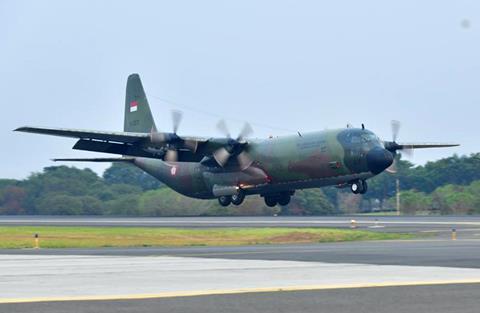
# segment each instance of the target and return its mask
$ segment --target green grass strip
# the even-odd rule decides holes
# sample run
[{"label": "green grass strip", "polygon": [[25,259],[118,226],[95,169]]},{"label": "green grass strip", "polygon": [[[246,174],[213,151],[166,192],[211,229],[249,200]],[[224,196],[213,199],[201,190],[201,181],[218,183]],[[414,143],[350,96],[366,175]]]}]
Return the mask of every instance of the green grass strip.
[{"label": "green grass strip", "polygon": [[0,227],[0,249],[33,248],[35,244],[34,234],[39,234],[39,242],[40,248],[90,248],[113,247],[168,247],[191,246],[224,246],[270,244],[309,243],[352,241],[412,239],[413,235],[409,234],[385,233],[360,230],[321,228],[206,228],[196,229],[137,227],[99,227],[15,226]]}]

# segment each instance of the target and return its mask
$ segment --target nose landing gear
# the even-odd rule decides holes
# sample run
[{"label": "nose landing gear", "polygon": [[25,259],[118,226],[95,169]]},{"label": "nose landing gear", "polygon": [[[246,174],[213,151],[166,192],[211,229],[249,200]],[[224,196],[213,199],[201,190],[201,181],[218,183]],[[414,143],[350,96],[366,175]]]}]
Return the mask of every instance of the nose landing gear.
[{"label": "nose landing gear", "polygon": [[351,185],[351,189],[352,193],[357,194],[365,194],[368,190],[368,185],[366,181],[365,180],[361,180],[359,181],[353,182]]}]

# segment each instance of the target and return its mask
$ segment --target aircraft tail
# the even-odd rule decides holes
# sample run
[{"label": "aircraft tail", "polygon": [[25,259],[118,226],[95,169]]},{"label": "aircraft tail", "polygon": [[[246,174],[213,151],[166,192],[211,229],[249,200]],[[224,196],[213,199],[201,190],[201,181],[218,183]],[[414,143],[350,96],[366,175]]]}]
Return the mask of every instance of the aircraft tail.
[{"label": "aircraft tail", "polygon": [[156,131],[156,127],[140,78],[138,74],[132,74],[128,77],[126,89],[125,107],[124,128],[124,132],[149,133],[153,130]]}]

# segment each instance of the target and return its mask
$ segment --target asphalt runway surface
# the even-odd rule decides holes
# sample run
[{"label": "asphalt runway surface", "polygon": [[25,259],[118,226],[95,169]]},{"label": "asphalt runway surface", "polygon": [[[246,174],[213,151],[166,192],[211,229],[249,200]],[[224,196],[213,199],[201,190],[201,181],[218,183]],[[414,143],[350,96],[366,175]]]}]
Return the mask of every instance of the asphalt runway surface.
[{"label": "asphalt runway surface", "polygon": [[[33,283],[48,289],[50,297],[41,302],[0,304],[0,312],[237,312],[468,312],[478,312],[478,300],[480,296],[480,217],[411,217],[339,216],[335,217],[318,217],[164,218],[116,218],[0,217],[0,225],[51,225],[189,227],[327,227],[349,228],[351,219],[356,219],[358,228],[376,231],[411,232],[426,235],[418,239],[405,241],[354,242],[317,244],[275,245],[231,247],[196,247],[174,248],[1,250],[0,257],[13,259],[12,268],[4,267],[0,271],[0,294],[9,295],[3,291],[8,288],[23,291],[19,294],[9,294],[10,298],[34,298],[42,295],[41,291],[29,287]],[[95,299],[88,296],[80,301],[74,297],[86,292],[74,286],[84,286],[93,291],[117,286],[108,295]],[[143,297],[118,298],[114,295],[135,295],[142,291]],[[75,281],[76,273],[92,279],[91,281]],[[456,228],[458,240],[450,240],[451,228]],[[62,301],[55,301],[55,289],[57,297],[65,292],[68,297]],[[115,271],[114,259],[126,266]],[[28,268],[33,265],[40,265],[39,273]],[[59,258],[59,265],[44,258]],[[112,283],[107,280],[116,276],[120,279]],[[164,292],[184,292],[173,296]],[[156,264],[171,258],[171,262]],[[195,268],[211,264],[210,268]],[[125,285],[133,289],[120,289]],[[190,288],[186,294],[183,286]],[[63,269],[65,277],[59,276]],[[102,267],[106,259],[108,266]],[[1,261],[4,266],[10,262]]]},{"label": "asphalt runway surface", "polygon": [[219,295],[192,297],[120,301],[84,301],[8,304],[0,306],[1,312],[20,313],[30,312],[49,313],[61,313],[136,312],[152,313],[165,312],[184,312],[207,313],[217,312],[228,313],[247,313],[268,312],[291,313],[297,312],[312,313],[324,312],[331,313],[350,313],[354,312],[369,313],[378,313],[382,312],[399,313],[478,313],[478,301],[480,284],[462,284],[461,285],[421,286],[368,288],[286,292],[260,293],[248,293],[240,295]]},{"label": "asphalt runway surface", "polygon": [[290,216],[264,217],[180,217],[141,218],[101,217],[69,217],[47,216],[0,216],[0,226],[7,226],[23,225],[34,226],[116,226],[139,227],[170,227],[199,228],[226,227],[321,227],[350,228],[352,219],[358,228],[376,231],[395,232],[435,232],[448,234],[454,228],[458,231],[473,231],[480,230],[480,216],[362,216],[331,216],[325,217],[321,216],[303,217]]},{"label": "asphalt runway surface", "polygon": [[[46,310],[50,310],[49,306],[57,306],[61,303],[75,307],[71,311],[82,310],[85,303],[93,308],[94,303],[101,301],[115,303],[128,302],[137,303],[154,299],[161,301],[166,299],[171,302],[174,309],[176,305],[184,305],[191,298],[197,298],[197,306],[187,307],[188,311],[209,310],[208,296],[226,296],[248,302],[253,293],[270,297],[279,297],[275,293],[289,293],[294,298],[302,296],[292,302],[301,304],[305,298],[312,298],[305,303],[315,304],[314,299],[333,300],[324,298],[323,293],[328,292],[335,293],[340,300],[347,293],[362,292],[361,289],[400,287],[413,287],[424,286],[423,302],[427,301],[427,295],[438,287],[455,288],[466,300],[462,305],[470,304],[474,301],[478,301],[478,293],[473,286],[480,286],[480,268],[452,268],[429,266],[379,265],[339,263],[255,260],[160,256],[147,257],[113,256],[59,256],[1,255],[0,260],[0,311],[17,306],[21,309],[29,303],[33,303],[29,308],[38,308],[34,304],[42,303]],[[355,309],[359,302],[344,299],[346,308]],[[115,312],[119,309],[112,303],[106,312]],[[301,306],[308,312],[318,308],[305,305]],[[397,296],[386,292],[390,299]],[[386,303],[379,302],[383,308]]]},{"label": "asphalt runway surface", "polygon": [[480,268],[480,240],[466,239],[455,240],[433,240],[386,241],[368,242],[352,242],[313,244],[274,245],[239,246],[225,247],[192,247],[170,248],[114,248],[92,249],[22,249],[0,250],[0,255],[85,255],[108,256],[165,256],[234,259],[277,260],[312,262],[345,263],[388,265],[434,266],[471,268]]}]

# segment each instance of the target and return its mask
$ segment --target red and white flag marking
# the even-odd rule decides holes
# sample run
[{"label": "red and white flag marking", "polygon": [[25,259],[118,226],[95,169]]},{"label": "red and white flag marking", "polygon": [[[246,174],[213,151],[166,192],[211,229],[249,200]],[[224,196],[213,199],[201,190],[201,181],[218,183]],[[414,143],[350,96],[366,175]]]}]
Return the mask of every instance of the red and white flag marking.
[{"label": "red and white flag marking", "polygon": [[130,112],[136,112],[138,108],[138,101],[133,100],[135,101],[130,102]]}]

